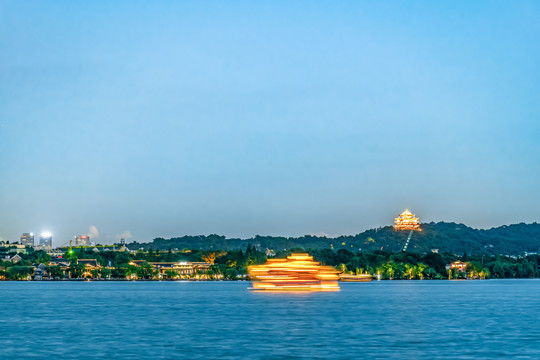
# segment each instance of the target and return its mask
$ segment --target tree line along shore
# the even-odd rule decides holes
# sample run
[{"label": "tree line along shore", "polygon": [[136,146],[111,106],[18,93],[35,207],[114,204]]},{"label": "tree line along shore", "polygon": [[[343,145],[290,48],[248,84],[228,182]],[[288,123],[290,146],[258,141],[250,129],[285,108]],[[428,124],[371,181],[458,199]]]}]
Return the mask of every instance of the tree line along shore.
[{"label": "tree line along shore", "polygon": [[370,274],[382,280],[401,279],[470,279],[533,278],[540,277],[539,258],[537,254],[526,256],[477,255],[442,253],[395,252],[382,250],[354,252],[346,249],[314,249],[292,248],[271,254],[259,250],[249,243],[244,250],[202,250],[192,249],[159,251],[151,248],[127,251],[98,250],[94,248],[71,248],[66,250],[62,256],[54,257],[42,250],[35,250],[29,247],[25,252],[16,254],[10,246],[0,247],[0,280],[56,280],[79,279],[128,280],[249,280],[247,269],[251,265],[264,264],[268,258],[284,258],[292,253],[307,252],[322,264],[332,266],[345,274]]},{"label": "tree line along shore", "polygon": [[[207,250],[220,249],[226,251],[240,249],[246,249],[248,243],[262,250],[267,249],[277,250],[296,248],[300,247],[306,249],[344,249],[354,252],[361,251],[372,252],[383,249],[392,252],[400,252],[408,236],[408,231],[397,231],[392,225],[367,230],[355,235],[346,235],[335,237],[308,235],[297,237],[265,236],[258,235],[247,239],[231,238],[216,234],[206,235],[189,235],[167,239],[163,238],[156,238],[149,242],[133,242],[126,245],[133,250],[143,249],[147,250],[151,248],[165,251],[170,248]],[[522,256],[531,252],[540,252],[540,224],[536,223],[527,224],[523,223],[502,226],[490,229],[475,229],[462,224],[450,222],[420,224],[421,231],[415,231],[408,248],[409,252],[428,253],[435,249],[441,253],[462,254],[466,253],[490,256],[500,254],[512,256]]]}]

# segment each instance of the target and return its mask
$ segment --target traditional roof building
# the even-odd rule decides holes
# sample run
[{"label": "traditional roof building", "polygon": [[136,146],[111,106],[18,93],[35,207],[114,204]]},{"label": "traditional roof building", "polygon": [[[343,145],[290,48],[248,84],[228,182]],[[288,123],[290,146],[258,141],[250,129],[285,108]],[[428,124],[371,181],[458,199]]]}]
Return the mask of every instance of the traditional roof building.
[{"label": "traditional roof building", "polygon": [[139,266],[144,263],[148,261],[144,260],[131,260],[129,263],[129,265],[135,266]]},{"label": "traditional roof building", "polygon": [[47,268],[45,264],[41,263],[36,268],[34,272],[33,279],[36,280],[44,280],[42,279],[48,277]]},{"label": "traditional roof building", "polygon": [[101,269],[102,267],[97,261],[96,259],[78,259],[76,264],[81,264],[85,266],[85,271],[84,269],[83,276],[84,278],[89,277],[93,276],[92,275],[91,271]]},{"label": "traditional roof building", "polygon": [[412,236],[414,231],[421,231],[420,226],[419,219],[414,215],[407,209],[398,216],[395,220],[394,228],[399,231],[402,230],[410,230],[409,234],[404,246],[403,245],[402,251],[407,251],[407,248]]},{"label": "traditional roof building", "polygon": [[210,268],[211,264],[203,262],[185,262],[181,261],[179,262],[152,262],[148,263],[159,271],[159,276],[162,277],[166,274],[167,270],[171,270],[177,272],[180,277],[186,275],[190,276],[194,274],[198,271],[205,271]]},{"label": "traditional roof building", "polygon": [[211,264],[204,262],[193,262],[189,263],[193,268],[193,269],[195,272],[199,270],[201,271],[205,271],[210,269]]},{"label": "traditional roof building", "polygon": [[63,266],[67,267],[70,265],[71,261],[67,259],[63,258],[54,258],[49,261],[49,265],[52,266]]},{"label": "traditional roof building", "polygon": [[23,259],[17,254],[13,256],[6,259],[4,260],[7,261],[8,261],[14,264],[19,262]]},{"label": "traditional roof building", "polygon": [[77,264],[82,264],[86,266],[84,267],[91,268],[97,268],[102,266],[96,261],[98,260],[94,259],[78,259],[77,262]]},{"label": "traditional roof building", "polygon": [[458,271],[466,272],[466,270],[468,265],[469,264],[458,260],[454,262],[449,265],[449,268],[456,269],[460,270]]},{"label": "traditional roof building", "polygon": [[421,231],[420,226],[419,219],[407,209],[405,211],[398,216],[395,220],[394,228],[397,230],[414,230]]}]

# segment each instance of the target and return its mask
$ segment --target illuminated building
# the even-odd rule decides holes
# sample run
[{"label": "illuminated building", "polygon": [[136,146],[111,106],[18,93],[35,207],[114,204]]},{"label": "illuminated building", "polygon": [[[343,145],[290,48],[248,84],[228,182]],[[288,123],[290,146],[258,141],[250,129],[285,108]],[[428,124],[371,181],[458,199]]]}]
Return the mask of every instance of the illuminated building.
[{"label": "illuminated building", "polygon": [[69,259],[62,258],[60,257],[58,258],[53,258],[49,261],[49,265],[52,266],[58,266],[68,268],[71,262]]},{"label": "illuminated building", "polygon": [[83,278],[90,277],[92,277],[92,271],[95,270],[99,270],[103,267],[98,263],[97,259],[78,259],[76,264],[84,265],[84,271],[82,275]]},{"label": "illuminated building", "polygon": [[408,237],[402,251],[406,251],[414,231],[421,231],[420,226],[419,219],[407,209],[397,217],[394,222],[394,228],[397,230],[410,230]]},{"label": "illuminated building", "polygon": [[467,268],[468,264],[464,262],[458,260],[450,264],[450,268],[454,269],[458,269],[460,271],[465,272]]},{"label": "illuminated building", "polygon": [[20,238],[20,244],[27,246],[34,246],[34,234],[32,233],[23,233]]},{"label": "illuminated building", "polygon": [[311,255],[303,253],[293,253],[285,259],[268,259],[265,265],[254,265],[249,267],[248,271],[253,281],[253,290],[272,291],[339,291],[338,276],[338,271],[332,267],[328,266],[322,266],[317,262],[314,261]]},{"label": "illuminated building", "polygon": [[79,235],[75,237],[75,246],[90,246],[90,237],[86,235]]},{"label": "illuminated building", "polygon": [[397,230],[416,230],[421,231],[420,226],[419,219],[413,215],[407,208],[404,212],[399,215],[399,217],[395,218],[395,223],[394,228]]},{"label": "illuminated building", "polygon": [[[193,276],[198,272],[204,272],[210,269],[211,264],[204,262],[188,262],[181,261],[177,262],[148,262],[154,269],[158,270],[158,276],[160,279],[170,277],[170,273],[166,271],[172,271],[177,274],[177,277],[189,277]],[[144,260],[133,260],[129,262],[129,265],[139,267],[148,261]]]},{"label": "illuminated building", "polygon": [[44,233],[41,234],[39,240],[39,245],[42,246],[52,248],[52,235],[49,233],[44,232]]}]

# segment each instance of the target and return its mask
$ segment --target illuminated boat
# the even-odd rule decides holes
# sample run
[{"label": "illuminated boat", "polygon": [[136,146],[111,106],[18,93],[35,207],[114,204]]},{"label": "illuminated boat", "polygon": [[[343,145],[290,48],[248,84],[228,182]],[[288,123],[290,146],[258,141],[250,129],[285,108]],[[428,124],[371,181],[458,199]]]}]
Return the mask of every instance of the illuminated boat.
[{"label": "illuminated boat", "polygon": [[360,274],[356,275],[348,274],[340,274],[339,276],[339,280],[345,282],[367,282],[372,281],[373,277],[371,274]]},{"label": "illuminated boat", "polygon": [[248,271],[253,281],[251,290],[262,291],[339,291],[338,277],[338,271],[332,267],[328,266],[323,266],[313,260],[311,255],[303,253],[293,253],[285,259],[268,259],[267,263],[263,265],[254,265],[249,267]]}]

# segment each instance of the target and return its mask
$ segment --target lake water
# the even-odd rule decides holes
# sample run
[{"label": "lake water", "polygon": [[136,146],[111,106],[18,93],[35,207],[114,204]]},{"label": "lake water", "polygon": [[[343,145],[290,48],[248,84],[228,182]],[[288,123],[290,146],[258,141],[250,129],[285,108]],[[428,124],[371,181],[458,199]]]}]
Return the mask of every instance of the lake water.
[{"label": "lake water", "polygon": [[366,283],[341,283],[341,292],[299,294],[249,292],[247,282],[0,282],[0,359],[252,359],[421,359],[447,359],[540,358],[540,280],[490,280],[486,281],[386,281]]}]

